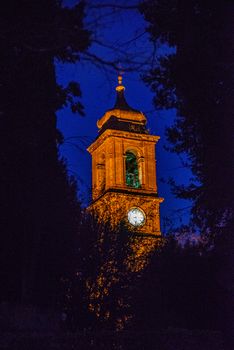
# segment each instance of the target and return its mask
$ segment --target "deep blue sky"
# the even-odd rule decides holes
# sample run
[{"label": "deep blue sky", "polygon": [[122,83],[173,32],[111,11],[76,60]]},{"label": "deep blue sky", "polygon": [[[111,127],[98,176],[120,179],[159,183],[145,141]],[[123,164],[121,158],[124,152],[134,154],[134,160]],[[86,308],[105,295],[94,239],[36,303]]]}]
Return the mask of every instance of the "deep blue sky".
[{"label": "deep blue sky", "polygon": [[[76,64],[57,64],[57,78],[58,82],[65,85],[71,80],[77,81],[81,85],[82,95],[82,103],[85,108],[85,117],[76,116],[67,108],[58,112],[58,127],[63,133],[65,140],[64,144],[60,147],[61,154],[67,161],[69,173],[76,176],[80,190],[80,195],[85,206],[90,199],[91,187],[91,158],[86,149],[97,135],[97,130],[96,122],[109,108],[113,107],[115,100],[115,87],[117,83],[117,72],[111,69],[100,67],[86,61],[85,57]],[[166,151],[163,146],[167,145],[165,135],[165,129],[172,124],[176,114],[176,110],[156,111],[152,103],[153,95],[140,78],[142,71],[124,72],[123,83],[126,87],[125,96],[130,106],[141,111],[146,114],[148,121],[148,127],[151,133],[161,137],[157,147],[157,179],[159,191],[159,195],[166,199],[161,206],[162,230],[164,226],[164,217],[168,217],[172,220],[174,225],[187,222],[189,217],[189,210],[190,202],[177,199],[171,194],[169,185],[162,182],[161,178],[167,180],[170,176],[180,183],[186,183],[191,175],[188,170],[183,168],[179,157]],[[86,20],[88,28],[94,31],[93,38],[97,41],[88,50],[106,60],[119,60],[123,68],[127,67],[125,53],[135,61],[144,61],[149,62],[142,68],[147,69],[151,63],[153,48],[152,44],[148,41],[148,36],[144,32],[146,24],[141,16],[136,11],[119,12],[114,14],[107,9],[103,11],[90,11]],[[157,47],[156,54],[163,54],[169,50],[164,47]],[[117,50],[112,50],[99,45],[100,41],[106,45],[116,46]],[[94,20],[98,16],[102,18],[98,21]],[[131,40],[135,37],[140,37],[136,40]]]}]

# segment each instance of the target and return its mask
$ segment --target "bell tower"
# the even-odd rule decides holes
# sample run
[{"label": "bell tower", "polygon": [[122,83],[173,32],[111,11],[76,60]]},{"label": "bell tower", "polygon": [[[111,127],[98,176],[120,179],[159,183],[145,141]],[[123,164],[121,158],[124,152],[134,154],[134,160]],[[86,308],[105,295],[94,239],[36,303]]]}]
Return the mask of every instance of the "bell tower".
[{"label": "bell tower", "polygon": [[92,202],[88,210],[94,211],[102,222],[109,220],[113,226],[118,225],[122,220],[139,233],[161,235],[160,226],[160,216],[159,207],[164,198],[158,197],[156,178],[156,165],[155,146],[160,138],[159,136],[150,135],[146,128],[146,118],[143,113],[130,107],[125,99],[124,92],[125,88],[122,84],[122,77],[118,76],[118,81],[116,102],[113,108],[108,110],[97,123],[99,131],[97,139],[87,148],[92,157]]}]

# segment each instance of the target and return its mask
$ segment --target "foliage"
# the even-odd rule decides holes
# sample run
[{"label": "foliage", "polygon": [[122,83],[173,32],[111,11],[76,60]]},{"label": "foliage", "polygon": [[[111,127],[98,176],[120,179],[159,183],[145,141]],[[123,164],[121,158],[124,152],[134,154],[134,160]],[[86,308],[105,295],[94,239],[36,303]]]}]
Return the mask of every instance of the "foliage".
[{"label": "foliage", "polygon": [[95,350],[111,349],[132,350],[145,350],[160,349],[169,350],[173,349],[178,350],[182,349],[197,350],[205,350],[209,349],[216,350],[224,350],[221,333],[212,331],[192,331],[175,329],[170,329],[159,332],[117,332],[111,331],[95,332],[80,332],[73,334],[68,332],[64,333],[41,333],[36,332],[28,333],[18,333],[14,334],[8,333],[0,338],[0,346],[6,350],[36,350],[41,349],[52,350],[57,349],[64,350],[68,350],[72,348],[76,349]]},{"label": "foliage", "polygon": [[133,328],[143,330],[157,330],[170,328],[199,329],[217,329],[216,303],[219,290],[217,282],[215,278],[215,272],[217,265],[213,252],[206,252],[202,245],[192,245],[188,243],[183,247],[179,245],[174,237],[169,237],[164,245],[160,249],[156,250],[154,255],[144,274],[136,286],[133,308],[135,312],[134,317]]},{"label": "foliage", "polygon": [[98,223],[97,219],[85,213],[80,223],[78,232],[77,243],[77,267],[75,275],[70,280],[64,281],[65,291],[65,297],[63,301],[64,310],[68,316],[67,323],[67,327],[73,329],[121,329],[124,325],[131,317],[130,307],[131,287],[135,274],[131,272],[127,263],[132,253],[130,245],[132,235],[122,226],[114,230],[110,227],[108,223],[104,224]]},{"label": "foliage", "polygon": [[[233,147],[232,138],[233,120],[232,116],[233,110],[233,42],[232,38],[233,28],[232,14],[233,10],[233,2],[219,0],[218,2],[195,0],[189,1],[183,0],[179,1],[175,0],[163,1],[150,0],[142,2],[141,11],[149,24],[148,30],[154,42],[165,43],[175,49],[175,54],[166,54],[159,57],[158,64],[148,74],[144,79],[155,93],[154,103],[159,108],[177,108],[177,116],[174,126],[167,130],[167,137],[171,145],[170,150],[175,153],[187,156],[187,166],[192,170],[193,176],[188,186],[180,186],[171,180],[175,194],[180,198],[191,199],[193,203],[191,224],[189,230],[199,228],[201,233],[208,238],[207,249],[210,249],[211,265],[213,277],[208,289],[206,282],[210,282],[211,274],[205,274],[207,279],[196,282],[199,288],[207,287],[207,294],[210,298],[204,306],[210,305],[210,301],[214,300],[213,309],[207,311],[201,320],[201,326],[208,327],[208,322],[215,320],[216,325],[224,332],[227,349],[233,349],[233,282],[231,278],[233,271],[233,193],[231,166],[233,159]],[[195,328],[193,317],[199,308],[194,299],[191,303],[198,308],[191,313],[192,317],[191,321]],[[208,261],[203,264],[201,277],[207,270]],[[178,315],[183,316],[184,309],[182,304],[180,313],[178,309]],[[196,277],[201,265],[197,262],[197,270],[194,271]],[[185,289],[186,293],[191,292],[188,284]],[[208,260],[209,252],[203,255]],[[212,314],[216,308],[217,315]],[[193,295],[198,296],[195,289]],[[184,281],[188,281],[185,274]],[[186,257],[185,264],[189,262]]]},{"label": "foliage", "polygon": [[163,0],[149,0],[142,3],[140,9],[149,25],[148,30],[151,36],[151,40],[158,43],[165,43],[176,49],[174,54],[165,54],[159,57],[157,65],[145,76],[145,80],[155,94],[154,100],[156,108],[177,108],[177,116],[174,126],[167,129],[167,137],[171,145],[170,150],[179,154],[187,154],[188,165],[194,176],[188,186],[173,184],[175,194],[181,198],[193,200],[192,216],[192,223],[201,229],[201,232],[213,236],[222,231],[232,216],[233,191],[230,182],[230,165],[233,159],[232,136],[233,89],[232,84],[234,70],[232,62],[233,42],[231,36],[233,29],[233,23],[231,15],[234,5],[227,1],[207,1],[195,0],[191,1]]},{"label": "foliage", "polygon": [[69,273],[74,255],[73,248],[77,222],[79,218],[80,206],[76,199],[76,187],[74,181],[67,176],[65,163],[59,159],[57,147],[62,138],[56,127],[56,111],[68,102],[74,111],[83,112],[79,101],[80,91],[77,85],[72,83],[65,89],[56,84],[54,60],[73,63],[79,59],[79,54],[89,46],[89,34],[83,27],[84,7],[83,2],[70,9],[63,8],[60,1],[54,0],[32,1],[17,1],[11,0],[1,4],[0,69],[1,122],[0,145],[1,171],[0,176],[0,203],[2,219],[0,223],[1,240],[0,249],[0,260],[1,270],[0,277],[1,289],[0,300],[6,300],[55,306],[57,301],[58,281],[61,275]]}]

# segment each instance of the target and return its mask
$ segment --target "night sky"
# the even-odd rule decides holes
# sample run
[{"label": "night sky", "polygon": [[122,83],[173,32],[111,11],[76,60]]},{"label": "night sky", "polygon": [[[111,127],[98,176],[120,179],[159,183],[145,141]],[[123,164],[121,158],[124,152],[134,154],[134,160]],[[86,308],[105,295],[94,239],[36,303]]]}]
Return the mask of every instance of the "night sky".
[{"label": "night sky", "polygon": [[[147,117],[150,134],[160,135],[161,139],[157,145],[157,179],[159,195],[166,199],[161,205],[161,223],[162,231],[165,227],[164,217],[169,217],[172,221],[173,227],[188,222],[190,202],[177,199],[171,194],[170,187],[162,179],[166,181],[169,177],[173,177],[178,183],[186,184],[191,175],[187,169],[183,168],[180,158],[176,155],[168,152],[164,148],[167,144],[165,136],[165,129],[172,124],[176,114],[175,110],[156,110],[152,103],[153,95],[147,86],[141,81],[141,76],[145,69],[149,69],[153,61],[153,52],[159,55],[169,51],[168,47],[157,47],[156,50],[148,40],[148,36],[145,32],[146,23],[137,11],[114,12],[107,9],[101,11],[96,9],[88,11],[86,22],[89,29],[95,31],[92,37],[95,41],[88,51],[107,61],[118,60],[124,72],[123,77],[123,84],[126,88],[125,93],[126,100],[130,106],[143,112]],[[65,108],[57,113],[57,118],[58,127],[64,135],[65,141],[60,148],[61,155],[66,159],[69,174],[75,176],[78,182],[80,198],[85,206],[89,203],[91,196],[91,158],[86,149],[97,135],[98,131],[96,124],[97,120],[101,118],[106,110],[113,107],[116,96],[115,88],[117,84],[117,71],[108,67],[98,66],[87,61],[87,57],[82,56],[81,61],[76,64],[65,64],[57,63],[57,81],[61,84],[65,85],[71,80],[77,81],[80,85],[82,93],[82,103],[85,109],[85,116],[83,117],[72,113],[69,108]],[[132,72],[128,72],[128,66],[126,62],[126,56],[137,62],[145,62],[141,69]],[[115,46],[115,50],[102,46],[100,42],[108,46]],[[138,40],[132,40],[135,36]],[[68,4],[73,3],[69,0]]]}]

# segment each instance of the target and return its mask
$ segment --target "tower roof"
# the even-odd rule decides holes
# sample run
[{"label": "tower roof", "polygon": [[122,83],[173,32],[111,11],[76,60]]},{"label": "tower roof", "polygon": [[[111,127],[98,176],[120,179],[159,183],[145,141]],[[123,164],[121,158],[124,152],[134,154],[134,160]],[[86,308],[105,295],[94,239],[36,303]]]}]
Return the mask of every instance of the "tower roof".
[{"label": "tower roof", "polygon": [[134,129],[131,125],[136,124],[139,126],[135,130],[141,133],[147,133],[145,126],[146,122],[146,118],[142,112],[138,110],[136,110],[129,106],[125,98],[124,93],[125,88],[122,84],[122,77],[120,74],[118,77],[118,84],[116,88],[117,95],[116,100],[114,107],[106,111],[102,118],[97,121],[97,125],[100,130],[98,131],[101,133],[107,129],[113,129],[124,130],[129,131]]},{"label": "tower roof", "polygon": [[136,110],[131,107],[130,107],[125,98],[124,93],[125,88],[122,84],[122,77],[120,74],[118,77],[118,85],[116,88],[117,95],[116,96],[116,101],[114,107],[111,109],[109,110],[117,109],[122,110],[133,111],[138,111]]}]

